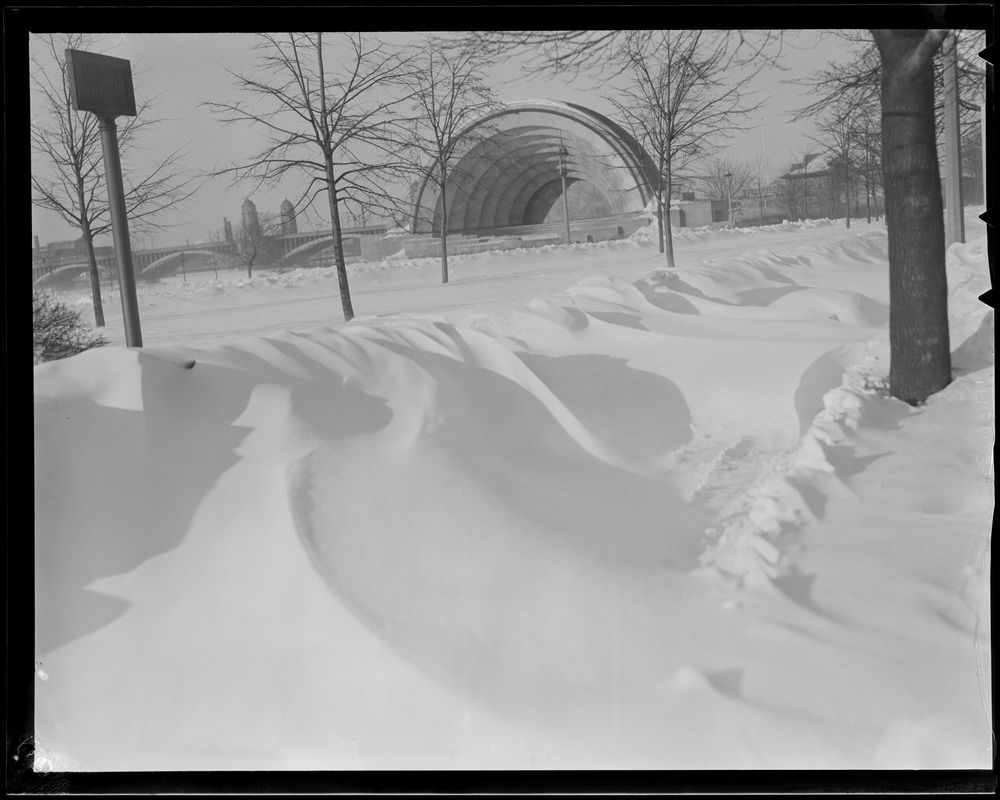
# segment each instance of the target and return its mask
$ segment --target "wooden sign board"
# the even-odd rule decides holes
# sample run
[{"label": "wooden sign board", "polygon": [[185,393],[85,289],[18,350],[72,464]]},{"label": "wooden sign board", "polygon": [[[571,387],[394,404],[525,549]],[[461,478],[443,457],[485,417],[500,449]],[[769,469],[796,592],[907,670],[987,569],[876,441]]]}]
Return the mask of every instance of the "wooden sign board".
[{"label": "wooden sign board", "polygon": [[69,84],[73,108],[79,111],[90,111],[101,116],[136,116],[136,110],[131,67],[129,60],[82,51],[67,49],[66,56]]}]

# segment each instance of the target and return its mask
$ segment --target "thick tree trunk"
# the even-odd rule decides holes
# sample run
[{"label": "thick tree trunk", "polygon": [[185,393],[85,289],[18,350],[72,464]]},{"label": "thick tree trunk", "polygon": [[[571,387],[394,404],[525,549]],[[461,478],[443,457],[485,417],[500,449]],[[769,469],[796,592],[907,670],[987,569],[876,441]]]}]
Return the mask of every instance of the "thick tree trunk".
[{"label": "thick tree trunk", "polygon": [[951,382],[943,208],[935,137],[933,59],[944,31],[876,29],[872,31],[882,59],[882,149],[890,280],[890,394],[911,404],[919,404]]},{"label": "thick tree trunk", "polygon": [[339,213],[339,208],[332,159],[332,153],[325,153],[328,196],[334,242],[335,260],[343,312],[345,321],[351,321],[354,316],[342,246],[342,228]]}]

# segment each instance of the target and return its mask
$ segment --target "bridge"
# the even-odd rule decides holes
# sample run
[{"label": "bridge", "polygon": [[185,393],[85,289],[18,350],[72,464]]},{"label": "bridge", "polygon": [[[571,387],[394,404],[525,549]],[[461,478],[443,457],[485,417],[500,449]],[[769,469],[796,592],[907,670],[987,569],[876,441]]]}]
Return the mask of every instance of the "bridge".
[{"label": "bridge", "polygon": [[[152,280],[185,268],[194,270],[207,268],[213,258],[219,260],[235,255],[235,246],[229,242],[215,242],[207,244],[186,245],[166,248],[154,248],[132,251],[133,269],[139,279]],[[85,256],[76,255],[39,264],[37,260],[33,263],[33,284],[37,287],[70,288],[75,282],[88,273],[90,268]],[[96,258],[99,272],[103,275],[117,276],[117,262],[113,253]]]},{"label": "bridge", "polygon": [[[238,265],[235,242],[221,241],[190,245],[136,250],[132,252],[133,268],[138,279],[153,281],[184,270],[200,271],[217,266],[233,267]],[[321,252],[333,246],[333,237],[329,231],[313,231],[269,237],[264,243],[262,260],[254,266],[258,268],[278,267],[289,268],[300,266]],[[37,260],[33,266],[33,284],[38,287],[69,288],[90,270],[84,256],[73,256],[38,265]],[[360,237],[382,235],[388,230],[385,225],[343,228],[342,241],[345,257],[356,257],[362,254]],[[96,259],[100,273],[114,276],[118,267],[113,254]]]}]

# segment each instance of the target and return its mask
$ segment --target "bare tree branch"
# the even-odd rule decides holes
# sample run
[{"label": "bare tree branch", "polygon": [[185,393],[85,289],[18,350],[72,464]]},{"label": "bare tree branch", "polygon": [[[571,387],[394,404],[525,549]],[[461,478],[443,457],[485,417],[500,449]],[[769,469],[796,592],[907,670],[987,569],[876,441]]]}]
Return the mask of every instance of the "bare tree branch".
[{"label": "bare tree branch", "polygon": [[[344,316],[347,321],[354,317],[343,252],[340,210],[341,202],[382,204],[389,193],[381,177],[391,174],[391,166],[381,162],[394,148],[385,132],[388,119],[401,101],[397,88],[406,67],[405,58],[376,38],[358,33],[334,33],[339,46],[328,53],[323,33],[257,34],[254,69],[248,74],[230,73],[246,99],[205,103],[223,124],[252,126],[262,131],[266,144],[251,157],[217,168],[212,175],[226,175],[239,184],[252,184],[258,188],[275,186],[293,172],[307,178],[295,204],[296,214],[309,213],[325,192],[327,198]],[[328,57],[338,52],[344,54],[340,59]],[[346,198],[340,195],[349,185],[350,191]]]},{"label": "bare tree branch", "polygon": [[733,60],[733,41],[723,34],[692,31],[631,32],[619,40],[619,47],[627,60],[628,83],[625,88],[605,97],[615,108],[622,123],[652,157],[656,170],[653,177],[660,231],[660,251],[666,253],[669,267],[675,266],[670,225],[663,222],[663,204],[669,202],[676,179],[696,161],[712,150],[735,129],[739,121],[759,107],[760,103],[751,103],[747,97],[747,86],[760,68],[745,70],[737,78],[727,79],[726,73]]},{"label": "bare tree branch", "polygon": [[[105,183],[98,117],[90,112],[76,112],[73,107],[68,80],[65,49],[93,49],[94,41],[84,34],[48,35],[34,37],[37,48],[31,59],[32,109],[30,140],[33,158],[32,173],[32,204],[58,215],[69,225],[80,230],[89,261],[96,324],[104,326],[99,276],[92,238],[110,229],[111,224]],[[123,165],[126,211],[131,233],[141,233],[165,227],[157,221],[165,211],[182,206],[199,187],[198,180],[183,169],[181,150],[164,156],[143,154],[137,143],[143,134],[158,122],[150,113],[150,101],[139,98],[136,116],[126,118],[117,128],[118,146]]]},{"label": "bare tree branch", "polygon": [[475,124],[499,106],[486,82],[486,70],[491,62],[488,52],[467,42],[452,43],[428,36],[412,48],[409,57],[410,68],[404,80],[411,113],[397,121],[394,128],[400,148],[412,158],[403,172],[416,180],[433,180],[437,187],[437,207],[427,210],[434,220],[431,227],[441,230],[442,250],[442,283],[448,283],[448,263],[447,240],[449,225],[448,193],[450,179],[458,168],[460,155],[492,133],[492,126]]}]

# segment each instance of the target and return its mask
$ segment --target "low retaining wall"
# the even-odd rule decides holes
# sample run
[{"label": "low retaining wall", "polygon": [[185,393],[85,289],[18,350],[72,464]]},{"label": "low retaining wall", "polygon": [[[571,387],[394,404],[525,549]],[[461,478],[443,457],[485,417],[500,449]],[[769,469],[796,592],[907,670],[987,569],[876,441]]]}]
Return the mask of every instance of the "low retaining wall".
[{"label": "low retaining wall", "polygon": [[[456,255],[563,244],[566,239],[563,227],[556,231],[549,224],[542,231],[532,234],[520,228],[517,236],[509,233],[496,236],[453,235],[448,237],[448,255]],[[579,243],[606,241],[626,238],[649,223],[644,217],[620,221],[616,224],[600,223],[593,225],[582,224],[570,226],[571,241]],[[403,240],[406,256],[411,258],[430,257],[441,257],[441,239],[428,234]]]}]

